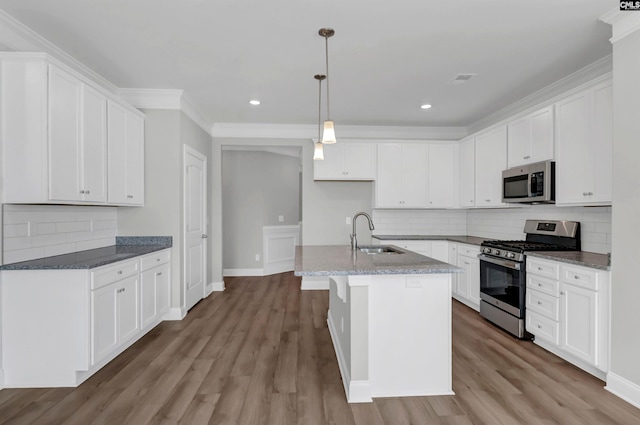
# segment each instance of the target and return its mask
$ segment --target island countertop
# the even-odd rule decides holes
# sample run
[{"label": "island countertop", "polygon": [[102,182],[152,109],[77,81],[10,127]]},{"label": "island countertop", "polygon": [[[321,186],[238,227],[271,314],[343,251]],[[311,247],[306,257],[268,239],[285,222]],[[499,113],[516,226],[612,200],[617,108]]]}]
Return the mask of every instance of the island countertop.
[{"label": "island countertop", "polygon": [[411,274],[455,273],[463,271],[459,267],[394,246],[401,253],[395,254],[369,254],[359,251],[352,251],[351,247],[346,245],[320,245],[316,246],[296,246],[294,275],[299,276],[325,276],[358,275]]}]

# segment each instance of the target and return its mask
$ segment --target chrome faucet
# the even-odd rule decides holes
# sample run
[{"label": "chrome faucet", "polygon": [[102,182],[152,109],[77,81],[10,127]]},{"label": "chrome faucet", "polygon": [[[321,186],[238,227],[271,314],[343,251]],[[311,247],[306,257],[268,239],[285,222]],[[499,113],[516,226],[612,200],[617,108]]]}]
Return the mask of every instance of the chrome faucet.
[{"label": "chrome faucet", "polygon": [[364,216],[368,219],[369,228],[372,232],[374,230],[374,226],[371,217],[365,212],[359,212],[354,215],[354,216],[352,220],[353,231],[351,235],[350,234],[351,243],[351,247],[353,251],[357,250],[358,245],[357,247],[356,226],[356,221],[359,216]]}]

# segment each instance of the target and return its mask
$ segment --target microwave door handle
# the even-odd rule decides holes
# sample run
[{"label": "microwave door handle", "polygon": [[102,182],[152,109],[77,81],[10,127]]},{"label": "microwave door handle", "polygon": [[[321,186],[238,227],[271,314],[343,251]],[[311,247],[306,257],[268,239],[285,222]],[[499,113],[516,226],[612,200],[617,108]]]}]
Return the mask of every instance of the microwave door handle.
[{"label": "microwave door handle", "polygon": [[534,196],[533,185],[534,187],[534,181],[537,181],[537,179],[534,173],[529,173],[528,178],[528,195],[530,198]]}]

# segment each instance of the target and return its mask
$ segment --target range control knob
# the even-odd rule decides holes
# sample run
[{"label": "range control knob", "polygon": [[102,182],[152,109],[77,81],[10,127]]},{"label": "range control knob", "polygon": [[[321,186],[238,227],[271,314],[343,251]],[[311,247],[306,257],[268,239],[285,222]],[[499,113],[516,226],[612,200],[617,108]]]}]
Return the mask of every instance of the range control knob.
[{"label": "range control knob", "polygon": [[494,253],[496,255],[500,255],[501,252],[499,250],[495,250]]},{"label": "range control knob", "polygon": [[485,248],[484,247],[483,252],[489,254],[492,252],[492,249],[490,248]]},{"label": "range control knob", "polygon": [[508,256],[508,258],[515,258],[516,254],[515,256],[515,253],[509,253]]}]

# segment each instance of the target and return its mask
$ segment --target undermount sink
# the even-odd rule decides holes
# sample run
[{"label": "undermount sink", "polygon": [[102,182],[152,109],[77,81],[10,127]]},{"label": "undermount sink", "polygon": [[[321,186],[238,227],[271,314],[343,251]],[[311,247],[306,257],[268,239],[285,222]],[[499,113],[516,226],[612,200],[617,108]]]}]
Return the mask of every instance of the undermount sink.
[{"label": "undermount sink", "polygon": [[374,245],[372,246],[364,246],[358,247],[359,250],[367,254],[403,254],[404,252],[390,246],[378,245]]}]

